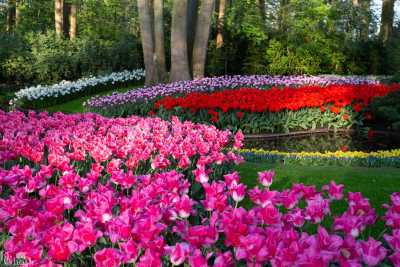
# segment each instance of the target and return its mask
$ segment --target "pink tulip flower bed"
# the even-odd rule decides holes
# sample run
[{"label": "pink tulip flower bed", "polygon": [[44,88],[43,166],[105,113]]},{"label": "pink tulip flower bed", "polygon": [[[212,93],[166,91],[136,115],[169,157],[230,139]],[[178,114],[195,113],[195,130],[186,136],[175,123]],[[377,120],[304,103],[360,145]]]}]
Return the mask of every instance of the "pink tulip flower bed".
[{"label": "pink tulip flower bed", "polygon": [[[103,266],[108,267],[126,265],[142,267],[187,265],[195,267],[206,266],[289,266],[314,267],[334,265],[347,266],[400,266],[400,193],[393,193],[384,218],[378,217],[366,198],[360,193],[345,193],[343,186],[331,182],[319,191],[313,186],[298,184],[280,192],[272,190],[274,171],[259,172],[260,185],[248,190],[236,172],[229,171],[229,166],[242,160],[235,152],[241,145],[243,137],[240,132],[235,135],[233,147],[228,144],[231,134],[227,131],[219,131],[212,127],[174,120],[170,123],[154,118],[109,119],[93,114],[65,115],[60,113],[52,116],[45,113],[25,115],[17,112],[9,113],[0,112],[0,160],[4,167],[0,169],[0,226],[4,241],[2,248],[6,260],[13,263],[18,258],[27,262],[22,266],[61,266],[67,263],[75,266]],[[378,241],[367,235],[367,229],[378,220],[383,220],[387,231]],[[341,214],[332,214],[330,207],[337,201],[347,203],[347,210]],[[246,196],[254,205],[248,211],[240,206]]]}]

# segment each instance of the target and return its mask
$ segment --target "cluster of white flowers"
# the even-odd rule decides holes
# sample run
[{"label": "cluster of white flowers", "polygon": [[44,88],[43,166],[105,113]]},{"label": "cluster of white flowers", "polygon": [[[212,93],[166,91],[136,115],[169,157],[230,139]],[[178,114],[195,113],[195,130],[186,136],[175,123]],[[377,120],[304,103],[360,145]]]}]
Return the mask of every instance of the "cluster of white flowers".
[{"label": "cluster of white flowers", "polygon": [[97,86],[102,85],[110,84],[114,84],[118,82],[125,82],[139,80],[143,79],[145,76],[145,71],[141,69],[131,71],[125,70],[126,71],[112,73],[108,75],[95,77],[91,76],[74,81],[62,81],[57,84],[46,86],[39,85],[22,89],[15,93],[14,99],[10,101],[10,104],[17,103],[22,100],[31,101],[38,100],[42,100],[46,98],[56,98],[72,94],[78,92],[83,91],[88,88]]}]

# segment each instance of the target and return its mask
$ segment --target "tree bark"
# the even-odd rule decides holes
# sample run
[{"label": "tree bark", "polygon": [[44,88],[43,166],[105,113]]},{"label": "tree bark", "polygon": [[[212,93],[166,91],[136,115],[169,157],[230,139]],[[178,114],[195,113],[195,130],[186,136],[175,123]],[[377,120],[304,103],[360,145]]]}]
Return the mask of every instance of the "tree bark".
[{"label": "tree bark", "polygon": [[69,36],[70,40],[72,40],[76,38],[77,34],[77,5],[73,3],[70,5],[69,20]]},{"label": "tree bark", "polygon": [[371,0],[366,0],[361,4],[363,11],[362,25],[361,32],[361,39],[364,41],[368,41],[369,37],[370,26],[371,18]]},{"label": "tree bark", "polygon": [[152,17],[150,14],[150,1],[146,0],[137,0],[138,11],[139,15],[140,27],[140,32],[143,51],[144,61],[146,73],[145,81],[146,85],[150,85],[158,83],[159,79],[157,73],[155,62],[154,57],[155,59],[155,52],[154,37],[152,25],[153,25]]},{"label": "tree bark", "polygon": [[211,24],[211,20],[215,4],[215,0],[203,0],[200,8],[200,12],[197,21],[196,31],[193,52],[192,65],[193,63],[193,78],[196,79],[203,78],[205,69],[206,58],[208,45],[209,36]]},{"label": "tree bark", "polygon": [[187,38],[188,54],[190,73],[192,73],[192,66],[193,50],[195,39],[196,30],[196,26],[198,14],[199,4],[199,0],[188,0],[187,17]]},{"label": "tree bark", "polygon": [[174,0],[173,3],[172,17],[171,36],[171,81],[190,80],[191,78],[189,70],[188,52],[187,41],[187,0]]},{"label": "tree bark", "polygon": [[163,6],[163,0],[154,0],[153,4],[154,12],[154,19],[155,53],[155,62],[158,74],[160,81],[166,81],[167,77],[166,65],[165,50],[164,41],[164,37]]},{"label": "tree bark", "polygon": [[260,10],[260,14],[263,22],[264,24],[266,20],[266,11],[265,0],[257,0],[257,4]]},{"label": "tree bark", "polygon": [[286,32],[287,30],[287,23],[288,11],[288,6],[290,2],[290,0],[280,0],[280,4],[278,16],[278,25],[280,32]]},{"label": "tree bark", "polygon": [[12,31],[14,25],[15,15],[15,7],[11,5],[10,4],[7,8],[7,20],[6,31],[8,32]]},{"label": "tree bark", "polygon": [[17,27],[19,23],[21,18],[20,11],[20,3],[18,2],[21,2],[17,0],[15,4],[15,26]]},{"label": "tree bark", "polygon": [[224,24],[224,20],[226,4],[226,0],[219,0],[218,18],[217,23],[217,28],[216,47],[217,49],[222,47],[224,43],[223,32]]},{"label": "tree bark", "polygon": [[394,4],[395,0],[383,0],[382,5],[381,21],[380,34],[381,39],[383,43],[383,44],[387,44],[391,37],[393,28],[394,7]]},{"label": "tree bark", "polygon": [[64,10],[63,4],[64,6],[63,0],[55,0],[55,27],[56,33],[58,36],[62,36],[63,34],[63,19],[64,21],[63,14],[63,8]]}]

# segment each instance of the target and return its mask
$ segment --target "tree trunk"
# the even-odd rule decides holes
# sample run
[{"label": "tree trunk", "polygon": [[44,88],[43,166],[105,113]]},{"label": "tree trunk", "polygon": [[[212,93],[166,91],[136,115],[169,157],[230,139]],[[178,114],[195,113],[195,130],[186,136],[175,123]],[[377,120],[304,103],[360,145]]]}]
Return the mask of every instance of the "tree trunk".
[{"label": "tree trunk", "polygon": [[155,62],[154,60],[155,56],[154,49],[155,51],[153,31],[152,25],[153,25],[152,17],[150,14],[150,1],[146,0],[137,0],[138,11],[139,15],[140,27],[140,32],[143,51],[144,61],[146,73],[146,77],[145,81],[146,85],[150,85],[155,84],[159,82],[159,76],[158,78]]},{"label": "tree trunk", "polygon": [[56,33],[58,36],[62,36],[63,34],[63,19],[64,21],[63,14],[63,8],[64,10],[63,4],[64,6],[63,0],[55,0],[55,27]]},{"label": "tree trunk", "polygon": [[20,21],[20,3],[18,2],[21,2],[17,0],[15,4],[15,26],[17,27]]},{"label": "tree trunk", "polygon": [[196,31],[193,52],[192,65],[193,63],[193,78],[196,79],[203,78],[204,76],[205,65],[207,52],[209,36],[211,24],[211,20],[215,4],[215,0],[203,0],[200,8],[200,12],[197,21]]},{"label": "tree trunk", "polygon": [[69,36],[70,40],[72,40],[76,38],[77,32],[77,5],[72,3],[70,6],[69,15]]},{"label": "tree trunk", "polygon": [[164,82],[167,78],[166,63],[165,54],[164,37],[163,6],[163,0],[154,0],[153,4],[154,12],[154,29],[155,35],[154,33],[155,39],[155,62],[158,74],[160,81]]},{"label": "tree trunk", "polygon": [[189,70],[188,52],[187,43],[187,0],[174,0],[173,3],[172,17],[171,36],[171,81],[190,80],[191,78]]},{"label": "tree trunk", "polygon": [[383,43],[383,44],[387,44],[391,37],[393,28],[394,7],[394,4],[395,0],[383,0],[382,5],[381,21],[380,34],[381,39]]},{"label": "tree trunk", "polygon": [[8,32],[12,31],[14,25],[15,15],[15,7],[10,4],[9,4],[7,8],[7,20],[6,31]]},{"label": "tree trunk", "polygon": [[352,0],[353,7],[354,5],[355,7],[359,5],[359,0]]},{"label": "tree trunk", "polygon": [[192,73],[192,68],[193,50],[195,39],[196,30],[196,26],[198,14],[199,4],[199,0],[188,0],[187,17],[187,38],[188,54],[190,73]]},{"label": "tree trunk", "polygon": [[261,17],[264,24],[265,24],[266,20],[266,11],[265,0],[257,0],[257,4],[260,10]]},{"label": "tree trunk", "polygon": [[291,0],[280,0],[280,4],[278,16],[278,25],[280,32],[286,32],[287,30],[287,26],[288,8],[289,2]]},{"label": "tree trunk", "polygon": [[369,29],[371,18],[371,0],[366,0],[361,4],[363,11],[362,25],[361,32],[361,39],[364,41],[368,41],[370,28]]},{"label": "tree trunk", "polygon": [[216,47],[217,49],[222,47],[224,43],[223,32],[224,24],[224,20],[226,4],[226,0],[219,0],[218,18],[217,23],[217,28]]}]

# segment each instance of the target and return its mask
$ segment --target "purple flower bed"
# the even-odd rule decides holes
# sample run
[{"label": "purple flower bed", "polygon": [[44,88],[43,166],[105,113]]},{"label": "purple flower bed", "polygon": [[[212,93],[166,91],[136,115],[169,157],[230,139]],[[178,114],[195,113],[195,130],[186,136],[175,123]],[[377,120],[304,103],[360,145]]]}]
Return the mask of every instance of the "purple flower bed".
[{"label": "purple flower bed", "polygon": [[378,80],[370,77],[326,75],[318,76],[281,76],[259,75],[245,76],[238,75],[234,76],[226,76],[206,78],[190,81],[182,81],[166,84],[161,84],[153,86],[148,86],[122,93],[115,93],[109,96],[95,97],[88,100],[84,105],[90,109],[97,109],[105,107],[121,105],[150,100],[158,97],[184,93],[213,91],[221,88],[254,87],[279,86],[287,86],[310,85],[310,84],[326,86],[332,84],[375,84],[380,82]]}]

